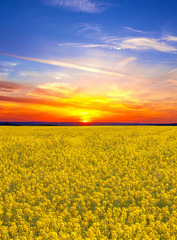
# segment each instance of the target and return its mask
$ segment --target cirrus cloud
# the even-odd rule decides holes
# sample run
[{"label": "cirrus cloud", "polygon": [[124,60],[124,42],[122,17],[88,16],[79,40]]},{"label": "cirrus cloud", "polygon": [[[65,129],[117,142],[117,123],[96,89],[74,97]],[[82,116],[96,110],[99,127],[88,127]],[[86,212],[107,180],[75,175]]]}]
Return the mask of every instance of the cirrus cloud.
[{"label": "cirrus cloud", "polygon": [[103,37],[101,43],[96,44],[70,43],[59,43],[58,46],[60,47],[64,47],[85,48],[99,48],[117,50],[126,50],[124,49],[136,50],[141,51],[154,50],[162,52],[166,52],[175,53],[177,52],[177,47],[173,46],[168,43],[170,41],[174,42],[176,41],[177,43],[177,37],[175,37],[170,36],[160,39],[155,38],[139,37],[136,38],[132,37],[123,38],[109,37]]},{"label": "cirrus cloud", "polygon": [[106,8],[107,4],[101,3],[95,2],[97,1],[85,0],[42,0],[42,2],[46,5],[54,7],[58,7],[70,10],[71,11],[79,12],[96,13],[103,12]]},{"label": "cirrus cloud", "polygon": [[103,41],[108,44],[109,48],[120,50],[124,49],[139,50],[143,51],[148,50],[154,50],[162,52],[170,52],[174,53],[177,52],[177,48],[175,46],[171,45],[170,45],[164,40],[168,40],[166,39],[162,39],[142,37],[136,37],[138,38],[131,37],[123,38],[109,37],[105,37],[104,36]]}]

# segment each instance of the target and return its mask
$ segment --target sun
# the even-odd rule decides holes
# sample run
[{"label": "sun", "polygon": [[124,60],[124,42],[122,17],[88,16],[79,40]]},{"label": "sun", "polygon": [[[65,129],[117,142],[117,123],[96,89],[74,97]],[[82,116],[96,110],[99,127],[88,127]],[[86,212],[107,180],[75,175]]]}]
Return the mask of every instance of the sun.
[{"label": "sun", "polygon": [[80,123],[86,126],[87,125],[90,123],[90,120],[85,118],[86,119],[81,119]]}]

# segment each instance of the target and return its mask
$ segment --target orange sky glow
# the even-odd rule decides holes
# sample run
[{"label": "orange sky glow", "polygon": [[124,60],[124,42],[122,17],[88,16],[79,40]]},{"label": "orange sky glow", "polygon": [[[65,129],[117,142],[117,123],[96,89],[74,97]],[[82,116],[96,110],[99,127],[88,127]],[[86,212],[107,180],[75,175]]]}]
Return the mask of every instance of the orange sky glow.
[{"label": "orange sky glow", "polygon": [[[0,107],[1,105],[0,118],[1,121],[34,121],[57,122],[123,122],[160,123],[172,123],[177,120],[176,105],[177,99],[174,88],[174,84],[169,79],[177,72],[168,72],[166,75],[166,86],[160,89],[157,88],[156,84],[152,83],[153,79],[145,77],[130,77],[125,74],[123,77],[125,81],[121,81],[118,85],[115,81],[116,76],[95,75],[95,74],[82,73],[82,77],[87,77],[86,82],[82,81],[68,83],[57,80],[50,82],[41,83],[33,86],[28,83],[13,83],[7,80],[1,79],[0,84],[0,89],[1,93],[0,98]],[[98,82],[102,81],[102,84],[94,87],[94,80]],[[160,77],[156,77],[155,81],[160,81]],[[44,77],[36,74],[39,79]],[[90,83],[88,80],[90,74]],[[147,85],[145,89],[143,85]],[[168,92],[165,90],[168,88]]]}]

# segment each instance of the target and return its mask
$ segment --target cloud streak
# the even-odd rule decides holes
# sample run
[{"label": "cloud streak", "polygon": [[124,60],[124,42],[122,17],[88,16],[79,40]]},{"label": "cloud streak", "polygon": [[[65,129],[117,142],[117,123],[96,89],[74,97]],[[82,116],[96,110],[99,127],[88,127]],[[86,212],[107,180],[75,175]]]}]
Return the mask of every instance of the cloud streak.
[{"label": "cloud streak", "polygon": [[175,36],[168,35],[163,38],[163,39],[167,41],[177,42],[177,37]]},{"label": "cloud streak", "polygon": [[69,78],[69,75],[65,73],[57,72],[42,72],[30,71],[32,72],[26,71],[22,71],[18,73],[20,74],[19,75],[23,77],[38,78],[44,78],[42,79],[49,78],[55,79],[57,80],[65,78]]},{"label": "cloud streak", "polygon": [[99,24],[93,25],[95,24],[84,23],[83,24],[79,24],[77,28],[79,30],[76,32],[80,33],[84,33],[88,31],[93,31],[99,33],[101,32],[100,25]]},{"label": "cloud streak", "polygon": [[138,60],[134,57],[128,57],[123,59],[117,64],[118,68],[121,68],[125,66],[131,62],[132,62],[136,60]]},{"label": "cloud streak", "polygon": [[138,33],[146,33],[143,31],[139,30],[126,26],[124,28],[130,31]]},{"label": "cloud streak", "polygon": [[79,88],[70,86],[70,84],[66,83],[59,82],[57,82],[52,83],[48,83],[42,84],[37,86],[35,90],[27,94],[30,96],[34,96],[51,97],[59,97],[61,98],[68,97],[74,94],[74,92]]},{"label": "cloud streak", "polygon": [[103,44],[89,44],[75,43],[59,43],[58,46],[61,47],[67,47],[82,48],[113,48],[114,46],[107,45]]},{"label": "cloud streak", "polygon": [[49,60],[34,58],[25,57],[11,54],[5,53],[1,53],[0,51],[0,55],[8,56],[24,60],[26,60],[40,63],[47,64],[57,66],[65,68],[68,68],[80,70],[89,72],[102,74],[107,75],[121,77],[125,77],[125,75],[120,73],[115,72],[107,71],[101,69],[89,67],[76,64],[68,63],[59,61]]},{"label": "cloud streak", "polygon": [[4,78],[8,77],[9,73],[5,72],[6,73],[0,73],[0,77],[4,77]]},{"label": "cloud streak", "polygon": [[162,41],[158,39],[150,38],[128,38],[124,40],[123,40],[120,45],[119,45],[121,49],[129,49],[146,50],[153,49],[158,51],[165,52],[176,52],[177,50],[177,48],[174,47],[169,45]]},{"label": "cloud streak", "polygon": [[14,83],[7,81],[0,81],[0,92],[13,92],[21,89],[24,87],[20,84]]},{"label": "cloud streak", "polygon": [[14,68],[19,64],[17,63],[12,62],[0,61],[0,77],[4,77],[4,78],[8,77],[11,72],[13,72]]},{"label": "cloud streak", "polygon": [[122,50],[126,49],[144,51],[150,50],[154,50],[162,52],[166,52],[175,53],[177,52],[177,48],[174,46],[168,44],[169,41],[173,42],[177,42],[177,37],[172,36],[168,36],[161,39],[152,38],[140,37],[136,38],[130,37],[125,38],[107,37],[103,37],[102,40],[103,44],[92,44],[72,43],[61,43],[57,45],[61,47],[66,47],[85,48],[100,48],[116,50]]},{"label": "cloud streak", "polygon": [[42,2],[46,5],[54,7],[57,7],[65,9],[72,11],[79,12],[94,13],[98,13],[102,12],[106,9],[106,5],[102,3],[94,2],[96,1],[86,0],[42,0]]},{"label": "cloud streak", "polygon": [[177,52],[177,48],[167,43],[162,39],[150,38],[143,37],[135,38],[131,37],[123,38],[109,37],[105,37],[107,38],[103,38],[103,41],[108,44],[109,42],[109,48],[118,49],[116,50],[128,49],[145,51],[146,50],[154,50],[162,52],[168,52],[175,53]]}]

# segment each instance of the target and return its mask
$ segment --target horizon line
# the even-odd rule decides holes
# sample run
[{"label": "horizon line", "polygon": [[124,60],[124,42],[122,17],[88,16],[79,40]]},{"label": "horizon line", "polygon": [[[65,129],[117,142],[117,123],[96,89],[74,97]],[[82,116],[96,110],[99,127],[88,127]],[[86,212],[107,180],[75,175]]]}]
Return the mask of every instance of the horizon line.
[{"label": "horizon line", "polygon": [[48,122],[42,121],[0,121],[0,125],[3,124],[5,125],[10,124],[20,124],[18,125],[26,124],[26,125],[30,124],[32,126],[36,124],[38,125],[41,124],[45,126],[54,124],[53,125],[53,126],[57,125],[60,126],[69,124],[79,126],[86,126],[103,125],[177,125],[177,122],[165,123],[166,122],[161,123],[157,122],[158,123],[146,122],[148,123],[136,122],[84,122],[80,121],[76,122],[52,122],[46,121]]}]

